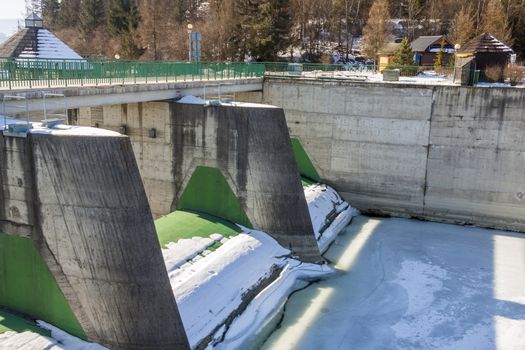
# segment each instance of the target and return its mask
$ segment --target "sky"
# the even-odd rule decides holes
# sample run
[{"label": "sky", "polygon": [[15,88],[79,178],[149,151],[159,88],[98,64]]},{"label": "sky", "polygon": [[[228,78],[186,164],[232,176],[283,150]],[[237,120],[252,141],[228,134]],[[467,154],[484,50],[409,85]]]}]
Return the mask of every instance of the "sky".
[{"label": "sky", "polygon": [[24,17],[25,7],[25,0],[2,0],[0,15],[0,19],[21,19]]}]

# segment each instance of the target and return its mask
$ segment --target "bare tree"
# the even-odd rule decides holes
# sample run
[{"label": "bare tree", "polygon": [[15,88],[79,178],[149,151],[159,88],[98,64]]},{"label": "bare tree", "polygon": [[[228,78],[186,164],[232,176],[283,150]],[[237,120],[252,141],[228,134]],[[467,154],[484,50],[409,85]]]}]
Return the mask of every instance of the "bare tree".
[{"label": "bare tree", "polygon": [[363,30],[363,50],[365,55],[372,58],[377,59],[378,53],[390,39],[392,31],[390,20],[389,5],[388,0],[375,0],[370,9],[367,23]]},{"label": "bare tree", "polygon": [[508,45],[512,44],[512,35],[508,23],[506,14],[501,0],[489,0],[482,15],[481,20],[480,32],[486,32],[491,34],[500,40]]},{"label": "bare tree", "polygon": [[470,6],[463,6],[460,10],[454,17],[452,25],[452,29],[449,35],[453,43],[457,44],[462,45],[474,37],[476,33],[473,12]]}]

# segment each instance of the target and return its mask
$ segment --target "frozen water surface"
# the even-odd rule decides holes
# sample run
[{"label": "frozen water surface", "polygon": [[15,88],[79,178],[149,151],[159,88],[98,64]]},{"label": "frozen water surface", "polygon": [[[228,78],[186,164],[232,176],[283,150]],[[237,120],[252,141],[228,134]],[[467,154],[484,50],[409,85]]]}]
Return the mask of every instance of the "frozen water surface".
[{"label": "frozen water surface", "polygon": [[339,271],[338,275],[313,285],[293,295],[288,302],[281,325],[263,345],[264,349],[490,349],[525,349],[525,235],[493,230],[400,219],[378,219],[359,216],[337,239],[325,255]]}]

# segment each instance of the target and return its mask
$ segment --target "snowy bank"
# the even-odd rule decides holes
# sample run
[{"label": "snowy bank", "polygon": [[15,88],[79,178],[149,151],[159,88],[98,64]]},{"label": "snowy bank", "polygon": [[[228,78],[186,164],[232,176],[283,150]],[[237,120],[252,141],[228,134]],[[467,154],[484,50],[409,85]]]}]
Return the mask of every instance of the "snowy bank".
[{"label": "snowy bank", "polygon": [[341,197],[334,189],[327,185],[323,184],[314,184],[305,188],[304,190],[312,223],[320,251],[324,253],[343,228],[349,224],[353,216],[358,215],[358,211],[352,207],[345,201]]},{"label": "snowy bank", "polygon": [[[304,264],[292,258],[289,250],[282,247],[272,238],[264,232],[243,228],[243,233],[228,239],[222,239],[223,244],[216,250],[212,252],[204,250],[207,245],[219,238],[211,239],[180,240],[176,243],[168,245],[162,252],[165,257],[178,257],[166,261],[170,280],[188,338],[192,348],[210,346],[231,341],[244,344],[256,328],[262,327],[269,315],[286,300],[298,280],[309,280],[324,276],[331,272],[331,268],[314,264]],[[185,264],[178,263],[184,257],[195,257]],[[196,255],[197,250],[205,254],[201,255]]]},{"label": "snowy bank", "polygon": [[88,350],[108,350],[108,349],[98,344],[84,341],[69,334],[53,326],[42,321],[37,321],[39,326],[50,331],[52,338],[44,336],[34,332],[26,331],[20,333],[14,332],[8,332],[0,334],[0,349],[35,350]]}]

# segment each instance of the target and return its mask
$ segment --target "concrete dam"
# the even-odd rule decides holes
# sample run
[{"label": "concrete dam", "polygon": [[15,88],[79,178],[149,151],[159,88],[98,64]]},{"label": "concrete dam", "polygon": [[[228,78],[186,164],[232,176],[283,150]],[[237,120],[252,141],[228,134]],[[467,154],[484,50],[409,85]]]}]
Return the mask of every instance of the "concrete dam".
[{"label": "concrete dam", "polygon": [[[282,109],[266,105],[238,104],[215,106],[166,102],[130,104],[111,111],[100,125],[110,129],[114,127],[129,136],[103,129],[62,126],[58,129],[37,125],[24,137],[2,136],[2,169],[1,272],[0,306],[9,313],[0,315],[9,319],[20,316],[45,321],[77,337],[104,345],[111,349],[178,348],[203,348],[224,336],[223,324],[230,327],[235,318],[247,309],[249,302],[280,276],[291,280],[326,274],[319,264],[296,265],[296,261],[322,263],[321,251],[351,219],[353,209],[331,189],[318,185],[315,170],[299,142],[290,139]],[[217,305],[216,326],[194,308],[207,297],[191,295],[208,289],[217,295],[216,284],[222,285],[233,272],[216,273],[221,278],[212,283],[206,278],[201,279],[202,287],[186,292],[184,264],[213,251],[215,259],[232,270],[244,267],[238,261],[226,262],[237,249],[246,266],[255,265],[244,279],[235,275],[230,294],[225,292],[226,299]],[[279,293],[283,299],[290,291],[292,284]],[[311,205],[318,214],[311,220]],[[307,203],[303,186],[309,188]],[[152,108],[156,118],[147,118]],[[179,313],[177,303],[181,304],[183,319]],[[306,265],[312,272],[300,272]],[[193,284],[200,277],[192,275]],[[111,117],[118,122],[111,126]]]},{"label": "concrete dam", "polygon": [[323,263],[323,255],[355,214],[354,207],[365,213],[474,225],[524,232],[525,154],[525,92],[518,90],[420,86],[267,78],[262,93],[239,93],[236,99],[254,103],[212,103],[188,96],[180,101],[138,102],[79,108],[77,127],[37,127],[24,138],[2,135],[0,252],[0,349],[2,344],[2,318],[21,335],[10,344],[28,343],[26,331],[36,332],[65,344],[70,340],[58,337],[54,327],[35,327],[34,321],[48,323],[81,339],[116,349],[208,348],[227,349],[257,346],[275,329],[279,310],[294,290],[335,273]]}]

